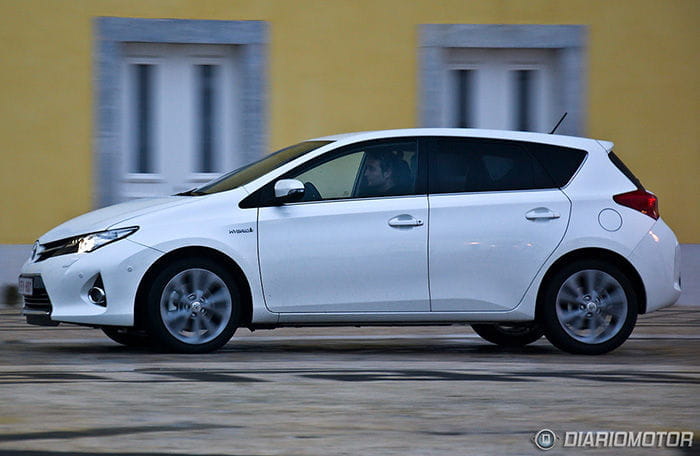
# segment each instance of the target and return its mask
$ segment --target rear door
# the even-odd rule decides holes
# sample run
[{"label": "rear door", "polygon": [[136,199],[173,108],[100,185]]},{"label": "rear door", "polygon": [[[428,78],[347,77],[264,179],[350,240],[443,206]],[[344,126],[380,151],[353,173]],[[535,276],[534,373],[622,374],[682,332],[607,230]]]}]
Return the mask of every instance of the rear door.
[{"label": "rear door", "polygon": [[463,138],[432,138],[426,141],[429,154],[429,201],[430,213],[429,258],[431,311],[502,311],[514,308],[519,302],[538,271],[563,238],[570,214],[570,202],[543,167],[523,145],[517,142]]}]

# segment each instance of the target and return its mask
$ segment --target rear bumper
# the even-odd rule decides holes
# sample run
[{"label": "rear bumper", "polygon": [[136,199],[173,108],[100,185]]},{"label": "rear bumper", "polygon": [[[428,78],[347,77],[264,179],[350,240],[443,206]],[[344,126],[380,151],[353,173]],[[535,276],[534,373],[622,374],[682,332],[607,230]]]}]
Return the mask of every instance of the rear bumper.
[{"label": "rear bumper", "polygon": [[641,276],[645,289],[647,299],[646,306],[646,313],[675,304],[679,299],[681,292],[680,246],[675,235],[662,219],[659,219],[639,243],[632,253],[631,258]]}]

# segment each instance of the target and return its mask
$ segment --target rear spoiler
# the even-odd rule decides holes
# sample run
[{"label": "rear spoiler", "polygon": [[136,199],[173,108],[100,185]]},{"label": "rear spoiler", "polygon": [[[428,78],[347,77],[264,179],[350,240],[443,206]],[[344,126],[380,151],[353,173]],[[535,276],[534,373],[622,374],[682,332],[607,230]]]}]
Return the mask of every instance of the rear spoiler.
[{"label": "rear spoiler", "polygon": [[605,152],[609,153],[613,150],[614,144],[613,142],[601,140],[595,140],[607,151]]}]

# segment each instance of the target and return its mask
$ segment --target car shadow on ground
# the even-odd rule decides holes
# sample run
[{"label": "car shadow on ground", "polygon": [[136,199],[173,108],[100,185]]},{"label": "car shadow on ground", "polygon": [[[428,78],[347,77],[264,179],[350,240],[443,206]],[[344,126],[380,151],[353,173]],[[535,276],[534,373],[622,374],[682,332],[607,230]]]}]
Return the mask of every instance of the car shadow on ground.
[{"label": "car shadow on ground", "polygon": [[77,355],[140,355],[155,355],[177,359],[184,357],[205,357],[213,359],[235,355],[269,356],[274,355],[317,355],[320,359],[335,355],[369,354],[376,355],[406,355],[425,356],[438,354],[467,355],[503,355],[526,356],[559,355],[570,357],[545,342],[538,343],[524,347],[502,347],[484,342],[470,340],[463,342],[418,339],[414,340],[391,340],[377,341],[345,340],[338,341],[328,340],[321,341],[305,340],[297,341],[291,339],[282,341],[233,341],[213,353],[191,355],[168,352],[149,347],[128,347],[114,344],[107,340],[102,343],[63,343],[54,345],[33,343],[24,347],[26,351],[42,352],[46,354]]}]

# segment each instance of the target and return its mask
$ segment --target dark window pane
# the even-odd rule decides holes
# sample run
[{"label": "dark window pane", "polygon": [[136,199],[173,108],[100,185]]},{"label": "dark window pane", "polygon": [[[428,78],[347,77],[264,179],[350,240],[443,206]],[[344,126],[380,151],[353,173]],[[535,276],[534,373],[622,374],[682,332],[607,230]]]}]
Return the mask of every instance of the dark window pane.
[{"label": "dark window pane", "polygon": [[505,190],[520,190],[553,187],[552,183],[540,165],[520,146],[513,143],[500,143],[490,142],[479,146],[478,154],[481,155],[481,162],[486,172],[486,176],[482,181],[483,189],[492,191]]},{"label": "dark window pane", "polygon": [[534,129],[532,114],[533,82],[534,71],[530,70],[519,70],[514,72],[515,78],[515,113],[516,117],[515,124],[515,129],[522,131],[533,131]]},{"label": "dark window pane", "polygon": [[134,124],[133,129],[134,133],[133,158],[130,171],[137,173],[151,173],[154,171],[153,162],[153,129],[154,125],[153,112],[153,65],[143,64],[132,65],[133,84],[134,90],[133,98],[135,103],[135,111],[133,117]]},{"label": "dark window pane", "polygon": [[198,172],[209,173],[216,171],[215,160],[215,149],[216,145],[215,138],[216,133],[215,128],[217,122],[215,105],[216,95],[216,83],[218,72],[218,67],[213,65],[197,65],[198,94],[199,104],[198,114],[199,130],[198,134],[199,142],[198,146],[199,150],[198,157]]},{"label": "dark window pane", "polygon": [[456,122],[455,126],[459,128],[471,128],[474,126],[473,119],[472,105],[473,93],[473,84],[474,70],[455,70],[453,74],[456,90],[455,116]]},{"label": "dark window pane", "polygon": [[430,152],[430,193],[447,193],[522,190],[554,187],[553,182],[538,162],[527,150],[517,143],[507,141],[460,139],[437,139]]},{"label": "dark window pane", "polygon": [[530,152],[544,168],[552,180],[556,187],[563,187],[568,183],[580,166],[586,156],[586,152],[581,150],[557,146],[532,143],[528,143],[527,147]]},{"label": "dark window pane", "polygon": [[455,193],[469,191],[475,177],[473,174],[474,168],[474,162],[473,157],[470,153],[470,147],[469,143],[465,141],[445,139],[446,140],[438,140],[431,145],[429,154],[430,158],[429,167],[430,193]]}]

